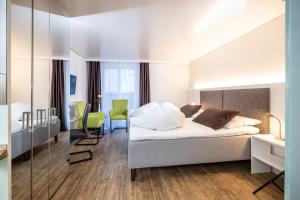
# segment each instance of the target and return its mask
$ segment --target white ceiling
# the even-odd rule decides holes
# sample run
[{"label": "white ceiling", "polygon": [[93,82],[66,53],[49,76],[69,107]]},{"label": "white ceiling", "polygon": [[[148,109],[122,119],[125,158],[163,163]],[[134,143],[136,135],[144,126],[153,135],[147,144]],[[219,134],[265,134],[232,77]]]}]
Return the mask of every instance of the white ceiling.
[{"label": "white ceiling", "polygon": [[[188,63],[197,58],[268,22],[273,19],[284,14],[284,2],[280,0],[164,0],[90,0],[86,1],[78,0],[55,0],[63,6],[67,16],[87,15],[76,17],[71,18],[71,48],[85,58],[90,59],[127,60],[148,60],[165,62]],[[85,15],[91,13],[96,13],[98,14]]]}]

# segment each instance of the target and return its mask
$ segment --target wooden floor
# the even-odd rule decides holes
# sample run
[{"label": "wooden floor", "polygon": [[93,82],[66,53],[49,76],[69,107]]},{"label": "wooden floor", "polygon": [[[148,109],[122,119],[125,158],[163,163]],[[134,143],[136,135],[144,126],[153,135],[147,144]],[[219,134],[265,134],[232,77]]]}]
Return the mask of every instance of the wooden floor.
[{"label": "wooden floor", "polygon": [[[74,200],[78,199],[91,200],[110,200],[126,199],[131,200],[166,200],[170,199],[207,200],[222,199],[245,200],[249,199],[254,200],[258,199],[265,200],[271,199],[278,200],[283,199],[283,194],[273,186],[269,186],[255,196],[251,192],[274,174],[269,174],[251,175],[250,170],[250,162],[237,162],[170,167],[161,168],[141,169],[137,170],[137,175],[135,183],[130,181],[130,172],[127,167],[127,134],[122,130],[117,130],[112,134],[108,134],[103,137],[97,146],[93,148],[94,152],[94,160],[70,166],[65,162],[68,156],[69,148],[68,137],[67,133],[60,134],[59,142],[55,144],[52,142],[51,148],[50,187],[51,192],[49,196],[56,200]],[[33,193],[34,198],[39,200],[48,198],[47,185],[45,181],[47,177],[47,168],[45,164],[47,160],[47,151],[41,147],[35,154],[33,171],[35,176],[35,187]],[[30,165],[20,159],[13,161],[13,199],[19,200],[28,198],[29,187],[28,186]],[[76,147],[71,150],[77,150],[82,147]],[[65,181],[60,185],[65,178]]]}]

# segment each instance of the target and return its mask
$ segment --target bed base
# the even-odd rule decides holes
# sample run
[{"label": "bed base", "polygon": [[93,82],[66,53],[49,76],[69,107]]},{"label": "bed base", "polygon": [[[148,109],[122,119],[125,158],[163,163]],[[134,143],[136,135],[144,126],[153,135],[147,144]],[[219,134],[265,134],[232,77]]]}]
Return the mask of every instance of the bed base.
[{"label": "bed base", "polygon": [[[31,158],[29,157],[28,159],[28,156],[24,154],[32,149],[32,145],[34,147],[41,145],[49,139],[48,126],[46,127],[36,127],[35,129],[33,141],[33,145],[30,143],[32,142],[31,133],[27,132],[23,132],[21,131],[11,134],[11,155],[12,159],[16,158],[21,155],[23,154],[24,157],[26,161],[27,160]],[[60,121],[61,120],[57,119],[55,124],[51,124],[51,131],[50,135],[51,139],[53,137],[55,142],[58,142],[58,135],[60,132]]]},{"label": "bed base", "polygon": [[128,166],[131,171],[131,180],[134,181],[136,177],[136,169],[143,168],[161,167],[170,166],[211,163],[235,161],[248,160],[251,158],[250,151],[250,141],[251,135],[241,135],[241,136],[206,138],[189,138],[185,139],[163,140],[129,141],[128,152]]}]

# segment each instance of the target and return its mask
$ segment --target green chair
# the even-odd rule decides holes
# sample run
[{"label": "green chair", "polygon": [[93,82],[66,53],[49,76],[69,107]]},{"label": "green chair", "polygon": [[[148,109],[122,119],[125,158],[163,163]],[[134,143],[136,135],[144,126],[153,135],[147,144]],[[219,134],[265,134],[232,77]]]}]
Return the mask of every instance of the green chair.
[{"label": "green chair", "polygon": [[[88,114],[87,124],[87,128],[94,129],[99,129],[99,133],[101,131],[101,127],[102,127],[102,131],[104,134],[104,127],[105,113],[103,112],[92,112]],[[83,127],[83,121],[82,123],[84,111],[86,104],[84,101],[79,101],[76,103],[76,107],[78,114],[78,129],[82,129]]]},{"label": "green chair", "polygon": [[117,120],[126,120],[126,129],[128,133],[128,100],[120,99],[118,100],[112,100],[112,110],[109,111],[110,117],[110,130],[111,134],[113,132],[112,125],[112,121]]}]

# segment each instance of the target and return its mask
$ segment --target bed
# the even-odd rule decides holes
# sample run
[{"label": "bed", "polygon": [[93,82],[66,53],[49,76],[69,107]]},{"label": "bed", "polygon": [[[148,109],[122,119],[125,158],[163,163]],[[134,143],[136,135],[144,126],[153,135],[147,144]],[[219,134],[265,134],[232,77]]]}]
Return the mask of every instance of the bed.
[{"label": "bed", "polygon": [[[31,133],[30,133],[28,128],[24,130],[24,125],[25,123],[25,128],[26,126],[26,122],[24,123],[18,118],[12,119],[11,128],[11,155],[12,159],[13,159],[21,155],[24,155],[25,160],[29,159],[29,157],[28,153],[31,148],[31,142],[33,142],[33,147],[37,147],[37,146],[42,144],[47,141],[48,141],[49,135],[49,125],[50,127],[50,138],[54,137],[56,142],[57,141],[57,137],[60,132],[60,120],[55,116],[53,116],[53,117],[50,124],[44,125],[43,126],[39,125],[37,119],[33,120],[34,129],[33,138],[31,138]],[[15,113],[17,113],[16,115],[20,115],[24,110],[20,109],[17,111],[13,110],[15,115]]]},{"label": "bed", "polygon": [[258,89],[226,90],[200,91],[200,103],[206,108],[210,107],[235,110],[240,112],[242,116],[258,119],[263,122],[256,129],[242,130],[236,130],[233,132],[221,130],[216,134],[208,129],[186,119],[185,126],[176,130],[166,131],[163,133],[158,133],[157,131],[130,126],[129,133],[128,156],[128,166],[131,171],[131,181],[135,180],[136,169],[143,168],[195,164],[246,160],[250,160],[250,139],[253,134],[269,132],[269,119],[266,114],[270,109],[270,92],[269,88],[260,88]]}]

